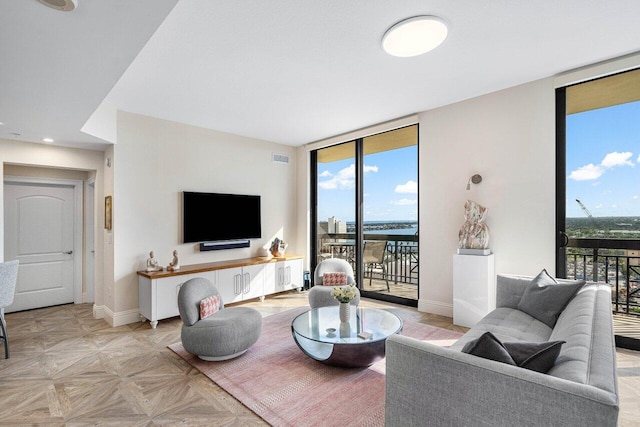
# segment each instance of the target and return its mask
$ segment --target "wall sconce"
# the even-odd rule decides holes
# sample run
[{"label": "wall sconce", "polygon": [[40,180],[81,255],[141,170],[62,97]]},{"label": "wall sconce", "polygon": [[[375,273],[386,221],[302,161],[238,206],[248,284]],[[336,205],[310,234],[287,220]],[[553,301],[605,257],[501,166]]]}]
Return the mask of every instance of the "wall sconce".
[{"label": "wall sconce", "polygon": [[470,190],[471,186],[471,183],[476,184],[478,184],[482,182],[482,176],[478,174],[475,174],[469,178],[466,188],[466,190]]}]

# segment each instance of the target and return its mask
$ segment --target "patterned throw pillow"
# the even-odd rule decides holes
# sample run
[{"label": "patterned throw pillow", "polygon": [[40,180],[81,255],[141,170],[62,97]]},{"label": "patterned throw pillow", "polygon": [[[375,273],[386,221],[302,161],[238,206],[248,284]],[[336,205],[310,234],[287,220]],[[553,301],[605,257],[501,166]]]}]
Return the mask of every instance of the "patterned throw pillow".
[{"label": "patterned throw pillow", "polygon": [[322,285],[327,286],[344,286],[348,284],[348,278],[347,273],[343,272],[327,272],[323,274],[322,281]]},{"label": "patterned throw pillow", "polygon": [[216,313],[219,309],[220,298],[219,295],[212,295],[200,301],[200,319],[204,319]]}]

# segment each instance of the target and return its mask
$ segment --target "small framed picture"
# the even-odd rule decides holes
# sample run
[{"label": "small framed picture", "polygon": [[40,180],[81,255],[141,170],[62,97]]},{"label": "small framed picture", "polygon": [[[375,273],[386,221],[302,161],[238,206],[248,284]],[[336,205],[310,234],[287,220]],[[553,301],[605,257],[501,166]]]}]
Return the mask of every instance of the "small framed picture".
[{"label": "small framed picture", "polygon": [[105,197],[105,223],[104,227],[107,231],[112,229],[112,196],[110,195]]}]

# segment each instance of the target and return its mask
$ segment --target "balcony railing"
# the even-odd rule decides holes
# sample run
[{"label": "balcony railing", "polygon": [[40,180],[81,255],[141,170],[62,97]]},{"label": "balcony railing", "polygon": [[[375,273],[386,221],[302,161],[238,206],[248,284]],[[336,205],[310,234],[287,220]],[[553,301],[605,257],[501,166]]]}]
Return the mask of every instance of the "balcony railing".
[{"label": "balcony railing", "polygon": [[[418,285],[419,281],[419,262],[418,235],[380,234],[372,234],[364,233],[364,241],[387,241],[385,256],[387,271],[387,279],[395,283]],[[318,243],[319,252],[321,257],[340,257],[350,262],[355,272],[355,239],[352,233],[330,233],[320,237]],[[381,272],[376,272],[376,277],[385,280]]]},{"label": "balcony railing", "polygon": [[612,303],[614,312],[636,315],[640,316],[640,240],[634,239],[576,239],[570,238],[566,250],[566,272],[567,278],[582,279],[589,281],[608,283],[612,289]]}]

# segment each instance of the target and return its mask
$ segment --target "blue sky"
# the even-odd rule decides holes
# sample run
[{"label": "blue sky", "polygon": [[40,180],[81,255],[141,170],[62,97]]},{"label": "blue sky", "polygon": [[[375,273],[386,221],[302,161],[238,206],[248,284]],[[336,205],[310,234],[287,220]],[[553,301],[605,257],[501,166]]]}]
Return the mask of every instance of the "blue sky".
[{"label": "blue sky", "polygon": [[[364,191],[364,221],[407,220],[417,220],[417,146],[413,146],[369,155],[365,156]],[[318,164],[318,221],[323,221],[332,216],[344,221],[355,221],[355,164],[353,158],[334,162]]]},{"label": "blue sky", "polygon": [[566,217],[587,217],[575,200],[580,199],[594,217],[619,216],[640,216],[640,102],[634,102],[567,116],[567,178],[566,182],[567,200]]}]

